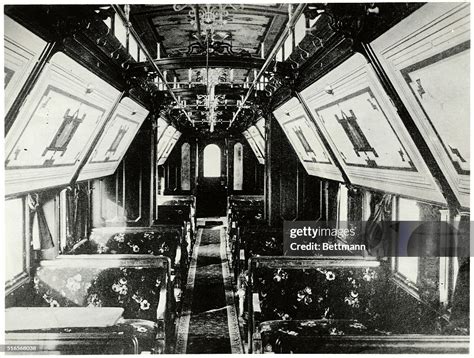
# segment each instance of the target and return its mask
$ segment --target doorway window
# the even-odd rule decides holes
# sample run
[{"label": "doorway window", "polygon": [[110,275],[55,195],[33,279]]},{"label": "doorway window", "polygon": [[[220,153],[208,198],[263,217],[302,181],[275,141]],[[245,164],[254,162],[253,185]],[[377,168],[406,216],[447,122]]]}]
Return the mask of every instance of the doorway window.
[{"label": "doorway window", "polygon": [[220,177],[221,173],[221,150],[216,144],[210,144],[205,147],[204,152],[204,163],[203,165],[204,177]]}]

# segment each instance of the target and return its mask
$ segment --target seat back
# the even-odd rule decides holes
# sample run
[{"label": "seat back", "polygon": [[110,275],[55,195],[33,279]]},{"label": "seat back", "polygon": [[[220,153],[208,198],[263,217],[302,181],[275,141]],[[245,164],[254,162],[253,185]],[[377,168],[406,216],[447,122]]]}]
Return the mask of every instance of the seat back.
[{"label": "seat back", "polygon": [[252,339],[253,330],[256,322],[272,320],[325,319],[354,319],[369,325],[378,325],[378,314],[382,308],[380,297],[387,282],[378,261],[359,257],[316,257],[255,256],[250,259],[249,278],[247,296],[249,319],[249,338]]},{"label": "seat back", "polygon": [[158,196],[157,199],[157,205],[171,206],[174,205],[184,205],[182,204],[189,205],[195,207],[196,200],[195,196],[191,195],[164,195],[162,196]]},{"label": "seat back", "polygon": [[124,318],[145,319],[155,321],[162,318],[166,312],[170,278],[170,263],[169,258],[162,256],[140,255],[74,255],[64,256],[60,255],[57,259],[49,261],[42,261],[34,276],[33,282],[36,295],[42,298],[45,305],[67,307],[124,307]]},{"label": "seat back", "polygon": [[228,198],[228,207],[247,206],[261,205],[264,201],[264,196],[262,195],[230,195]]},{"label": "seat back", "polygon": [[188,205],[184,205],[180,203],[179,205],[160,205],[157,207],[158,213],[158,217],[156,221],[157,224],[175,224],[182,225],[187,222],[191,222],[191,209]]},{"label": "seat back", "polygon": [[185,239],[182,226],[176,225],[160,225],[152,227],[113,227],[93,228],[89,240],[84,240],[75,245],[66,255],[89,254],[148,254],[158,256],[165,256],[171,259],[172,268],[185,267],[187,262],[187,258],[182,256],[182,247],[186,248],[188,245]]},{"label": "seat back", "polygon": [[365,321],[375,319],[377,312],[374,311],[385,281],[378,261],[358,258],[306,258],[303,262],[301,257],[253,257],[251,267],[252,289],[259,297],[262,316],[262,320],[287,319],[354,319]]}]

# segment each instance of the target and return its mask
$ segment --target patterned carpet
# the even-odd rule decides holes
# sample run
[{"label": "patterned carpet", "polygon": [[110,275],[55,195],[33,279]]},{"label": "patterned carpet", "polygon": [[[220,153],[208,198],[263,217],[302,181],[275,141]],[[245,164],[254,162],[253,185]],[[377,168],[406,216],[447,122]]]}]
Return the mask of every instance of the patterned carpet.
[{"label": "patterned carpet", "polygon": [[[190,272],[190,276],[194,273],[194,278],[188,276],[188,288],[184,294],[183,307],[183,317],[178,329],[178,341],[176,353],[187,353],[191,354],[202,353],[241,353],[241,345],[235,310],[233,306],[233,299],[227,260],[225,254],[225,239],[220,227],[209,227],[202,229],[195,249],[197,253],[190,265],[195,267],[196,272]],[[188,337],[179,337],[179,336],[186,333]]]}]

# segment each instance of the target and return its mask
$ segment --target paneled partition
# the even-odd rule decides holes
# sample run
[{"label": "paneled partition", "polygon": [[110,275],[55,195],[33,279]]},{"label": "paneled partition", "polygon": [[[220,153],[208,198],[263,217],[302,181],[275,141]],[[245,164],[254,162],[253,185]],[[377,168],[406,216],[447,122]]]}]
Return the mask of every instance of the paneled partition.
[{"label": "paneled partition", "polygon": [[299,161],[298,157],[278,122],[273,116],[268,116],[267,121],[266,176],[265,201],[266,220],[272,226],[281,226],[284,220],[314,220],[323,218],[328,220],[335,215],[335,203],[330,203],[334,208],[326,207],[324,198],[328,193],[329,187],[337,187],[337,183],[332,181],[325,181],[318,177],[309,175]]},{"label": "paneled partition", "polygon": [[146,226],[150,225],[150,206],[152,202],[151,185],[151,140],[150,136],[151,130],[151,124],[147,122],[143,126],[132,143],[124,158],[113,175],[97,180],[93,182],[92,198],[93,202],[93,227],[114,226]]}]

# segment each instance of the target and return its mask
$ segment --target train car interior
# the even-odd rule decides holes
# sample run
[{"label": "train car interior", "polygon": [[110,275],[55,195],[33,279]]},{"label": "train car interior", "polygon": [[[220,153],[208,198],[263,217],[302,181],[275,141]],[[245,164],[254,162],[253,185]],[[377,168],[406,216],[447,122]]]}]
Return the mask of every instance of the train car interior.
[{"label": "train car interior", "polygon": [[[4,6],[4,280],[5,349],[9,353],[48,354],[341,353],[469,353],[470,335],[470,2],[285,3],[157,4],[12,4]],[[364,222],[364,231],[353,240],[338,236],[330,243],[331,254],[317,253],[289,254],[286,227],[308,223],[351,232],[356,222]],[[410,236],[410,241],[393,244],[385,228]],[[419,223],[407,231],[405,223]]]}]

